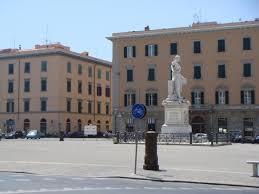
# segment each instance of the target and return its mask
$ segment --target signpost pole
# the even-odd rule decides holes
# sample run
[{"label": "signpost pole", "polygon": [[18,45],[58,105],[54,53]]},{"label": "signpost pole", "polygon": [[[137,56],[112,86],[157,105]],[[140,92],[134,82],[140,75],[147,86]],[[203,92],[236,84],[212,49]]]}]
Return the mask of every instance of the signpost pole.
[{"label": "signpost pole", "polygon": [[138,134],[136,129],[135,131],[135,163],[134,170],[134,174],[136,174],[137,164],[137,158],[138,144]]}]

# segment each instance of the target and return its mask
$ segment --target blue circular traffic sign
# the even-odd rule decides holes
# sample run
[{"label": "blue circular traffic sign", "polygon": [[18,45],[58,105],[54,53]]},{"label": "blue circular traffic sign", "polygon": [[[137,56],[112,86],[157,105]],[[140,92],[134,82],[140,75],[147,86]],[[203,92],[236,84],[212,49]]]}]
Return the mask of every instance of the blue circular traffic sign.
[{"label": "blue circular traffic sign", "polygon": [[136,118],[141,119],[145,117],[146,113],[146,107],[142,104],[135,104],[134,106],[133,104],[132,110],[132,114],[134,118]]}]

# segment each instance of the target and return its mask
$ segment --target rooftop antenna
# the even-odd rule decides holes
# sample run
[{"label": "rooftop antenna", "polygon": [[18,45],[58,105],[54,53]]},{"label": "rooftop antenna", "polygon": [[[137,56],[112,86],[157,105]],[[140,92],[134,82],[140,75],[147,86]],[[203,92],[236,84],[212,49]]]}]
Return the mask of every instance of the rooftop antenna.
[{"label": "rooftop antenna", "polygon": [[200,23],[200,19],[198,14],[196,12],[193,16],[193,23]]},{"label": "rooftop antenna", "polygon": [[47,47],[48,44],[48,23],[46,26],[46,36],[45,43]]},{"label": "rooftop antenna", "polygon": [[199,11],[199,23],[202,22],[202,12],[200,8]]},{"label": "rooftop antenna", "polygon": [[16,46],[16,42],[14,38],[13,46],[14,50]]}]

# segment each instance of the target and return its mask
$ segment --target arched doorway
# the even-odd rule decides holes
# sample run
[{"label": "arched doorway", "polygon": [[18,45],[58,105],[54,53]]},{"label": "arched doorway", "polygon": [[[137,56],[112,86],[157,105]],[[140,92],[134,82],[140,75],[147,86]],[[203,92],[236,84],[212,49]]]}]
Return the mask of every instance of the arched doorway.
[{"label": "arched doorway", "polygon": [[27,134],[27,132],[30,127],[30,120],[29,119],[25,119],[24,122],[24,130]]},{"label": "arched doorway", "polygon": [[81,119],[78,119],[78,131],[81,131],[82,129],[82,123]]},{"label": "arched doorway", "polygon": [[106,121],[106,130],[108,133],[109,129],[109,121]]},{"label": "arched doorway", "polygon": [[66,133],[69,133],[71,129],[71,123],[69,117],[66,121]]},{"label": "arched doorway", "polygon": [[92,121],[90,120],[88,120],[88,125],[92,124]]},{"label": "arched doorway", "polygon": [[40,132],[45,135],[46,135],[47,131],[47,123],[46,119],[42,118],[40,121]]},{"label": "arched doorway", "polygon": [[195,116],[192,120],[191,124],[192,126],[192,132],[195,133],[205,133],[205,126],[204,119],[200,116]]},{"label": "arched doorway", "polygon": [[101,123],[99,119],[97,122],[97,133],[101,131]]}]

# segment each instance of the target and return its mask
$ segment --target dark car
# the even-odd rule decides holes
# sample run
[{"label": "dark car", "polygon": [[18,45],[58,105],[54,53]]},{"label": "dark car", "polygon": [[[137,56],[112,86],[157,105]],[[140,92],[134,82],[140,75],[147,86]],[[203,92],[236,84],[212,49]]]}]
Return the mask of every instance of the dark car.
[{"label": "dark car", "polygon": [[259,143],[259,135],[257,135],[254,139],[253,143]]},{"label": "dark car", "polygon": [[84,132],[82,131],[74,131],[76,132],[72,132],[66,135],[67,137],[74,138],[83,138],[84,136]]},{"label": "dark car", "polygon": [[5,139],[12,139],[23,138],[24,137],[24,133],[23,132],[19,130],[20,131],[13,131],[9,133],[8,132],[5,136]]},{"label": "dark car", "polygon": [[237,135],[232,138],[232,142],[237,143],[241,143],[242,141],[242,135]]}]

